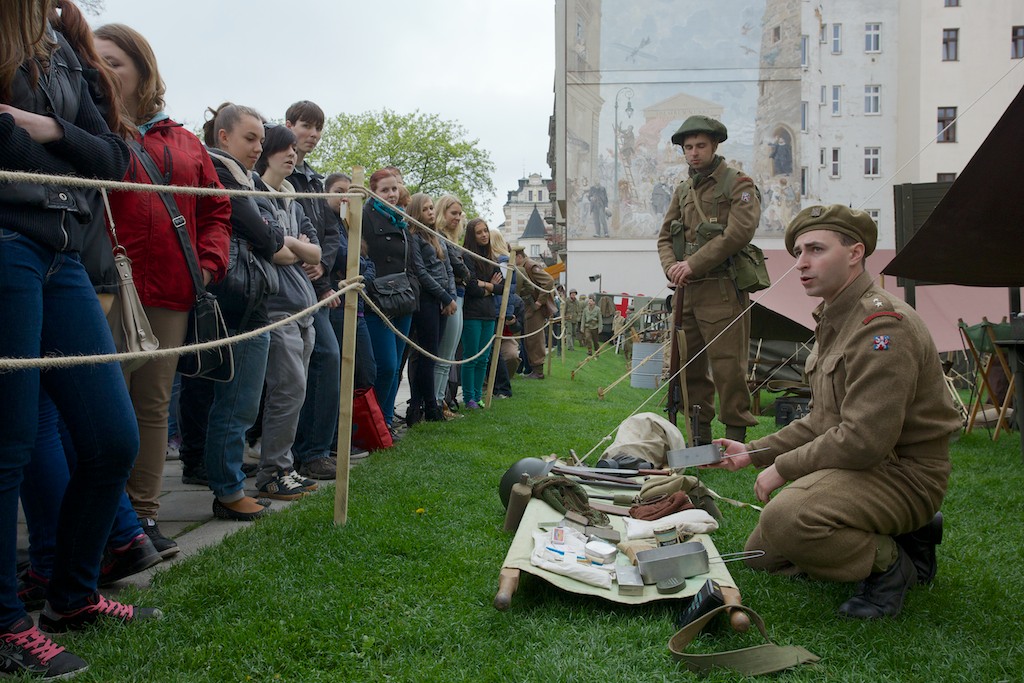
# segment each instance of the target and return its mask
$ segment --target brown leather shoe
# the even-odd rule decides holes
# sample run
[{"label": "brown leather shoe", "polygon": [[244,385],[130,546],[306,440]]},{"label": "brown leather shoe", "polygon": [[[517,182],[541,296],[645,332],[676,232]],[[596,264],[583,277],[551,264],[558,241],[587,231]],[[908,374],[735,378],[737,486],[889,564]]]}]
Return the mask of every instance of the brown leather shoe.
[{"label": "brown leather shoe", "polygon": [[525,379],[536,379],[543,380],[545,377],[543,373],[535,371],[525,375]]}]

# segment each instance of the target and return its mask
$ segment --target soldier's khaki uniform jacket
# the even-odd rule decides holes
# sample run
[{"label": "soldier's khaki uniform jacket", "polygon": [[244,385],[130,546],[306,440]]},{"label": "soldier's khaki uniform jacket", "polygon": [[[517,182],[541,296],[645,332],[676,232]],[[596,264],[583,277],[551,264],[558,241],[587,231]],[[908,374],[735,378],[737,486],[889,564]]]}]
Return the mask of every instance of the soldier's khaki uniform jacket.
[{"label": "soldier's khaki uniform jacket", "polygon": [[[702,179],[694,189],[693,197],[685,192],[687,184],[683,182],[676,186],[657,241],[659,257],[665,274],[677,261],[686,260],[693,271],[693,280],[700,279],[721,268],[726,260],[737,253],[752,240],[760,219],[761,209],[753,181],[741,173],[734,182],[729,196],[716,192],[728,168],[723,159],[710,175]],[[685,242],[696,242],[696,228],[702,221],[694,205],[695,200],[701,202],[701,207],[709,220],[716,217],[718,223],[725,226],[724,234],[711,240],[696,252],[684,258],[673,250],[672,222],[681,218],[685,226]]]},{"label": "soldier's khaki uniform jacket", "polygon": [[582,311],[584,307],[582,301],[578,298],[574,300],[568,298],[563,301],[563,317],[568,322],[580,322]]},{"label": "soldier's khaki uniform jacket", "polygon": [[936,347],[922,320],[910,306],[876,286],[868,273],[862,273],[829,305],[816,308],[816,344],[804,367],[813,392],[810,413],[774,434],[750,443],[748,450],[770,449],[750,456],[756,466],[774,465],[781,476],[790,482],[822,469],[865,470],[893,465],[900,470],[900,480],[925,506],[941,504],[950,468],[948,450],[949,436],[960,427],[960,420],[947,393]]},{"label": "soldier's khaki uniform jacket", "polygon": [[601,330],[603,324],[603,319],[600,310],[596,305],[591,308],[589,305],[583,308],[581,322],[581,329]]},{"label": "soldier's khaki uniform jacket", "polygon": [[522,267],[517,267],[524,277],[517,284],[517,291],[524,300],[528,308],[536,301],[542,304],[538,312],[549,318],[553,313],[555,308],[553,293],[541,290],[554,290],[554,280],[544,267],[530,259],[526,258]]}]

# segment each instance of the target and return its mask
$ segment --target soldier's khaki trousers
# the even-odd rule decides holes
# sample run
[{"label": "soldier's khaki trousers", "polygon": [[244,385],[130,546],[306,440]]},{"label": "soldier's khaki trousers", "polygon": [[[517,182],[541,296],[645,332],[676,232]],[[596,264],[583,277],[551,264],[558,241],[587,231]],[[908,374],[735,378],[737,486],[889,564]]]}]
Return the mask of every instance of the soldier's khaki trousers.
[{"label": "soldier's khaki trousers", "polygon": [[735,285],[727,277],[708,279],[692,283],[683,288],[683,308],[682,328],[685,338],[687,353],[691,358],[685,372],[686,388],[690,410],[696,405],[700,405],[700,423],[708,426],[715,415],[715,393],[717,388],[721,411],[719,421],[729,426],[741,427],[754,426],[757,422],[750,410],[750,396],[746,380],[749,351],[749,313],[743,314],[742,318],[730,327],[730,323],[744,312],[749,302],[747,293],[738,297]]},{"label": "soldier's khaki trousers", "polygon": [[[765,556],[745,561],[753,569],[789,574],[803,572],[815,579],[848,582],[862,580],[871,573],[880,536],[894,536],[918,529],[930,520],[941,506],[949,470],[949,460],[904,458],[900,460],[891,459],[874,468],[866,470],[824,469],[800,478],[783,488],[764,508],[757,525],[747,541],[745,550],[765,550]],[[934,444],[938,448],[948,447],[948,438]]]},{"label": "soldier's khaki trousers", "polygon": [[[546,332],[534,334],[525,338],[525,342],[528,360],[534,372],[543,374],[544,370],[546,339]],[[529,334],[544,327],[547,321],[544,310],[528,306],[524,328],[524,334]]]}]

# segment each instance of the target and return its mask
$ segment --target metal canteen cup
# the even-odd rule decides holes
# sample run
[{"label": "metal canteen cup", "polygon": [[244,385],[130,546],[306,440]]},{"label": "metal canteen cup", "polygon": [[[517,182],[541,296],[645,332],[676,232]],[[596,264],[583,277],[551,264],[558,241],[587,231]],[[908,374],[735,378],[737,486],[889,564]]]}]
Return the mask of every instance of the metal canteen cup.
[{"label": "metal canteen cup", "polygon": [[[691,541],[679,544],[664,546],[636,553],[638,567],[645,584],[655,584],[670,579],[686,579],[707,573],[711,566],[706,547],[700,542]],[[714,562],[729,562],[763,556],[765,551],[757,550],[723,554]]]}]

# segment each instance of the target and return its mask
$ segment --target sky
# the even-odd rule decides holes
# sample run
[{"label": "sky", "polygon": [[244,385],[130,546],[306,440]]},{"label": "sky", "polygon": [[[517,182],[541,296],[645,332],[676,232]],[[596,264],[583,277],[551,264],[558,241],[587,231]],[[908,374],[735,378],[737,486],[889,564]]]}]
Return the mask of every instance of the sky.
[{"label": "sky", "polygon": [[153,46],[167,89],[167,112],[193,130],[201,124],[205,109],[229,101],[252,106],[271,119],[282,118],[288,105],[303,98],[317,102],[330,117],[343,112],[354,114],[386,107],[402,113],[417,110],[461,123],[497,165],[493,178],[498,194],[479,209],[493,227],[503,222],[502,206],[520,178],[537,171],[547,178],[548,121],[553,109],[554,49],[554,0],[391,0],[383,5],[347,0],[301,0],[290,2],[256,0],[105,0],[103,13],[88,18],[93,27],[118,21],[139,30]]}]

